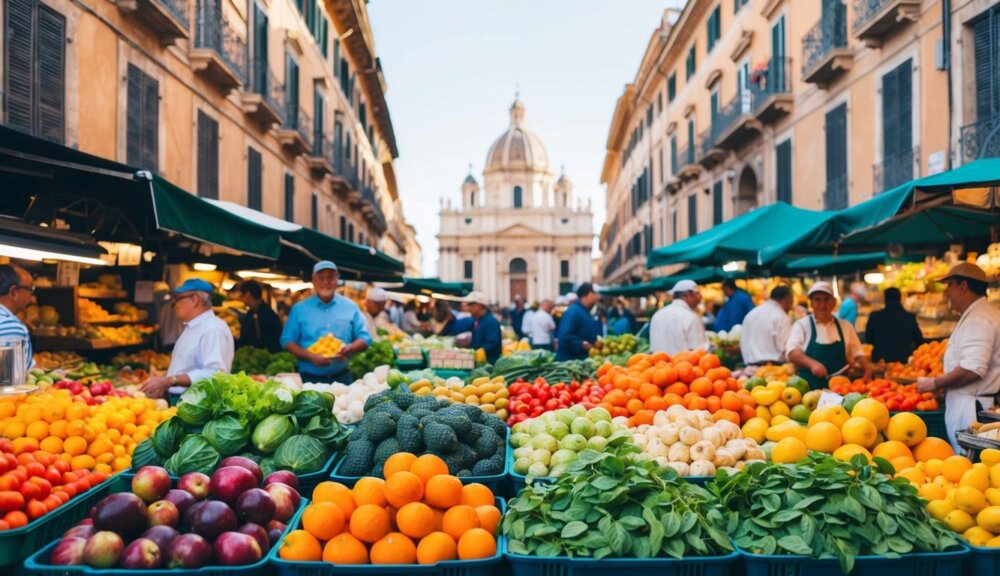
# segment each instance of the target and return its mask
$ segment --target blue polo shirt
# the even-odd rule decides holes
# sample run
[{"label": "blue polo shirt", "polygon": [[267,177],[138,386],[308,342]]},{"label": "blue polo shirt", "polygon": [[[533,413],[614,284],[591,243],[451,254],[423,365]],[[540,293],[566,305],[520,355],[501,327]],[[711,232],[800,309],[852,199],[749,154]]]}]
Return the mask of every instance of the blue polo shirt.
[{"label": "blue polo shirt", "polygon": [[588,356],[588,352],[583,347],[583,342],[595,343],[600,332],[600,323],[593,318],[583,304],[578,300],[568,307],[563,314],[558,326],[557,339],[557,361],[562,361],[576,359],[585,360]]},{"label": "blue polo shirt", "polygon": [[[337,294],[329,303],[322,302],[315,294],[293,306],[283,330],[280,341],[283,348],[290,342],[294,342],[303,347],[307,348],[328,333],[348,344],[359,338],[363,339],[370,345],[373,339],[367,329],[365,320],[358,306],[351,300]],[[304,360],[299,360],[299,372],[317,375],[337,374],[347,368],[347,360],[333,360],[329,365],[321,367]]]},{"label": "blue polo shirt", "polygon": [[742,290],[737,289],[731,297],[726,300],[715,320],[713,329],[717,332],[730,330],[737,325],[741,325],[747,315],[754,307],[752,299],[748,293]]}]

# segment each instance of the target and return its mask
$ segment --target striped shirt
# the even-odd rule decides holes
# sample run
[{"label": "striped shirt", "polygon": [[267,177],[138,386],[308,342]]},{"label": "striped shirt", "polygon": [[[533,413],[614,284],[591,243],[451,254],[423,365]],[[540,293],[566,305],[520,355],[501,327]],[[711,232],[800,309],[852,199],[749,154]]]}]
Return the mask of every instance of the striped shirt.
[{"label": "striped shirt", "polygon": [[0,341],[12,339],[15,340],[23,340],[25,343],[25,350],[26,354],[25,365],[26,370],[33,367],[33,353],[31,341],[28,330],[24,323],[13,313],[1,303],[0,306]]}]

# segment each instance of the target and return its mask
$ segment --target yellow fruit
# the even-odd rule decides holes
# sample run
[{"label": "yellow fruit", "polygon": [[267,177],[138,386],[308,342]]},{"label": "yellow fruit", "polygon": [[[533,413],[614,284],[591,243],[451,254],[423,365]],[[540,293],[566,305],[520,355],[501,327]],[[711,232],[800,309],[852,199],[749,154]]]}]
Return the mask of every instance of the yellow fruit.
[{"label": "yellow fruit", "polygon": [[971,486],[962,486],[957,488],[954,494],[954,502],[957,508],[971,514],[976,514],[987,507],[987,501],[985,495],[977,489]]},{"label": "yellow fruit", "polygon": [[833,452],[834,458],[844,461],[850,461],[856,454],[863,454],[870,463],[872,457],[869,451],[865,447],[855,444],[845,444]]},{"label": "yellow fruit", "polygon": [[907,468],[897,473],[897,477],[905,478],[910,481],[910,483],[917,487],[922,486],[926,481],[926,475],[921,471],[915,468]]},{"label": "yellow fruit", "polygon": [[956,483],[960,481],[965,472],[972,468],[972,463],[967,457],[955,455],[945,460],[942,470],[942,474],[950,481]]},{"label": "yellow fruit", "polygon": [[931,459],[924,462],[926,472],[929,476],[934,477],[940,476],[943,472],[944,460],[939,459]]},{"label": "yellow fruit", "polygon": [[840,406],[830,406],[813,411],[808,422],[809,426],[819,422],[830,422],[834,424],[839,428],[842,428],[843,424],[849,420],[850,416],[844,408]]},{"label": "yellow fruit", "polygon": [[809,449],[830,454],[842,445],[843,441],[841,431],[833,424],[829,422],[821,422],[807,429],[806,445]]},{"label": "yellow fruit", "polygon": [[1000,463],[1000,449],[987,448],[980,452],[980,461],[990,467]]},{"label": "yellow fruit", "polygon": [[765,435],[768,440],[778,442],[786,438],[791,437],[795,438],[804,444],[806,443],[807,429],[794,420],[788,420],[778,425],[770,427]]},{"label": "yellow fruit", "polygon": [[956,509],[953,503],[944,499],[931,501],[928,505],[927,509],[930,515],[937,520],[943,521],[947,515]]},{"label": "yellow fruit", "polygon": [[961,533],[964,539],[974,546],[985,546],[988,541],[993,538],[993,534],[979,526],[974,526]]},{"label": "yellow fruit", "polygon": [[936,501],[945,501],[946,496],[946,492],[944,488],[932,483],[926,483],[918,487],[918,495],[932,503]]},{"label": "yellow fruit", "polygon": [[793,406],[801,403],[801,394],[798,389],[791,387],[786,387],[781,394],[781,401],[788,406]]},{"label": "yellow fruit", "polygon": [[851,417],[860,417],[865,418],[873,422],[878,430],[882,431],[886,429],[889,423],[890,415],[888,408],[881,402],[872,398],[865,398],[856,403],[851,412]]},{"label": "yellow fruit", "polygon": [[775,415],[772,411],[771,423],[770,421],[771,426],[776,426],[782,424],[791,420],[792,419],[785,415]]},{"label": "yellow fruit", "polygon": [[857,444],[867,448],[873,446],[876,441],[878,433],[876,426],[871,420],[861,417],[851,417],[842,425],[841,430],[844,442],[851,444]]},{"label": "yellow fruit", "polygon": [[774,447],[772,451],[772,461],[779,463],[794,463],[806,457],[807,453],[806,445],[802,441],[795,437],[789,436],[779,441]]},{"label": "yellow fruit", "polygon": [[784,401],[778,400],[769,406],[772,415],[778,415],[788,417],[790,416],[790,408]]},{"label": "yellow fruit", "polygon": [[948,513],[942,520],[952,531],[959,533],[963,533],[970,528],[976,525],[975,521],[969,513],[959,509],[955,509]]},{"label": "yellow fruit", "polygon": [[989,475],[989,469],[982,467],[974,467],[963,474],[959,482],[959,486],[971,486],[982,492],[991,487]]},{"label": "yellow fruit", "polygon": [[1000,536],[997,536],[990,539],[984,546],[990,548],[1000,548]]},{"label": "yellow fruit", "polygon": [[900,457],[912,457],[912,453],[909,448],[901,442],[895,441],[887,441],[877,444],[872,451],[873,457],[880,457],[890,461]]},{"label": "yellow fruit", "polygon": [[772,420],[772,416],[769,410],[766,406],[758,405],[756,408],[756,412],[757,416],[769,422]]},{"label": "yellow fruit", "polygon": [[997,464],[989,465],[989,471],[988,476],[991,487],[996,488],[1000,488],[1000,463]]},{"label": "yellow fruit", "polygon": [[927,437],[927,427],[923,420],[915,414],[908,412],[900,412],[891,417],[886,431],[888,439],[900,441],[911,447],[915,446]]},{"label": "yellow fruit", "polygon": [[1000,506],[1000,489],[991,487],[987,489],[984,493],[988,501],[991,506]]},{"label": "yellow fruit", "polygon": [[1000,506],[989,506],[978,512],[976,519],[979,526],[984,529],[989,531],[994,534],[1000,533]]},{"label": "yellow fruit", "polygon": [[748,420],[743,426],[741,430],[744,438],[749,438],[754,440],[759,444],[764,442],[766,432],[769,426],[768,422],[762,418],[755,417]]}]

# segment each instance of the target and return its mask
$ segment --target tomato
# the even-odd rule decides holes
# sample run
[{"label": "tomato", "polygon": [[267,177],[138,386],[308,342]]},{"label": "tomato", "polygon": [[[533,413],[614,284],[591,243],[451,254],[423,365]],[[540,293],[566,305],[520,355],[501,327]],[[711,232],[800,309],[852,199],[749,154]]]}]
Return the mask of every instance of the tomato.
[{"label": "tomato", "polygon": [[0,514],[4,514],[11,511],[20,510],[24,507],[25,500],[23,496],[20,492],[9,490],[0,491]]},{"label": "tomato", "polygon": [[531,408],[530,414],[532,418],[539,416],[544,413],[544,408],[541,406],[533,406],[535,407]]},{"label": "tomato", "polygon": [[19,491],[23,496],[25,500],[38,499],[41,495],[41,487],[34,483],[30,482],[23,482],[19,488]]},{"label": "tomato", "polygon": [[4,516],[3,520],[9,524],[10,528],[19,528],[25,526],[28,521],[28,516],[24,512],[18,511],[13,511],[8,513]]},{"label": "tomato", "polygon": [[56,486],[62,484],[62,474],[54,466],[50,466],[46,471],[45,478],[51,485]]},{"label": "tomato", "polygon": [[27,516],[31,519],[39,518],[49,512],[48,508],[42,500],[33,499],[28,502],[25,511],[26,509]]},{"label": "tomato", "polygon": [[17,490],[21,483],[14,475],[10,474],[5,474],[0,477],[0,491]]},{"label": "tomato", "polygon": [[559,401],[555,399],[550,399],[545,402],[545,406],[546,410],[550,411],[558,409],[560,406]]},{"label": "tomato", "polygon": [[519,401],[517,401],[514,406],[512,410],[514,414],[527,414],[530,410],[530,406],[526,403]]},{"label": "tomato", "polygon": [[44,477],[46,473],[45,467],[41,464],[37,462],[32,462],[25,465],[25,467],[29,477]]},{"label": "tomato", "polygon": [[38,477],[34,477],[28,481],[38,486],[41,494],[37,499],[43,500],[51,494],[52,486],[49,481],[43,478]]}]

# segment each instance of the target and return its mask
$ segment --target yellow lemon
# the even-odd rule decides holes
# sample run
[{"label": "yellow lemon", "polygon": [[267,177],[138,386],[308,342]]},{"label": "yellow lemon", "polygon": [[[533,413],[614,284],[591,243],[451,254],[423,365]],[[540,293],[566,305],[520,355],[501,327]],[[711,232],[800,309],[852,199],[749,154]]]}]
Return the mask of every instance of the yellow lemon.
[{"label": "yellow lemon", "polygon": [[833,424],[829,422],[821,422],[808,428],[806,439],[806,445],[809,449],[830,454],[842,445],[843,441],[841,430]]},{"label": "yellow lemon", "polygon": [[900,441],[910,447],[914,447],[927,437],[927,427],[923,420],[918,416],[909,412],[899,412],[890,418],[886,431],[888,439]]},{"label": "yellow lemon", "polygon": [[928,504],[927,509],[930,515],[937,520],[944,521],[945,517],[955,509],[955,505],[947,500],[941,499],[943,500],[936,500],[932,501]]},{"label": "yellow lemon", "polygon": [[987,542],[986,541],[985,547],[994,548],[1000,548],[1000,536],[995,536]]},{"label": "yellow lemon", "polygon": [[954,494],[954,501],[957,508],[971,514],[975,514],[987,507],[987,501],[985,495],[979,490],[971,486],[960,486]]},{"label": "yellow lemon", "polygon": [[841,427],[841,432],[845,443],[852,444],[857,444],[867,448],[873,446],[876,441],[878,433],[876,426],[872,421],[862,417],[850,417]]},{"label": "yellow lemon", "polygon": [[989,506],[979,511],[976,517],[977,523],[981,528],[989,531],[994,534],[1000,533],[1000,506]]},{"label": "yellow lemon", "polygon": [[882,431],[886,429],[889,423],[890,415],[888,408],[880,401],[870,398],[865,398],[856,403],[851,412],[851,417],[860,417],[865,418],[873,422],[876,426],[877,430]]},{"label": "yellow lemon", "polygon": [[980,454],[980,461],[990,467],[1000,464],[1000,449],[989,448],[981,451]]},{"label": "yellow lemon", "polygon": [[951,530],[958,533],[963,533],[977,524],[969,513],[959,509],[955,509],[948,513],[942,520]]},{"label": "yellow lemon", "polygon": [[869,451],[865,447],[855,444],[845,444],[834,451],[833,455],[835,459],[848,462],[857,454],[863,454],[870,463],[872,457]]},{"label": "yellow lemon", "polygon": [[772,450],[771,458],[773,462],[782,463],[794,463],[806,457],[807,453],[806,445],[802,441],[797,438],[789,436],[783,439],[776,444]]},{"label": "yellow lemon", "polygon": [[967,457],[956,455],[950,457],[945,460],[942,470],[942,474],[951,482],[959,482],[965,473],[972,468],[972,463]]},{"label": "yellow lemon", "polygon": [[974,546],[985,546],[988,541],[993,538],[993,534],[987,530],[979,526],[974,526],[961,533],[964,539]]},{"label": "yellow lemon", "polygon": [[989,469],[982,467],[973,467],[965,472],[960,479],[959,486],[971,486],[982,492],[991,487],[989,475]]}]

